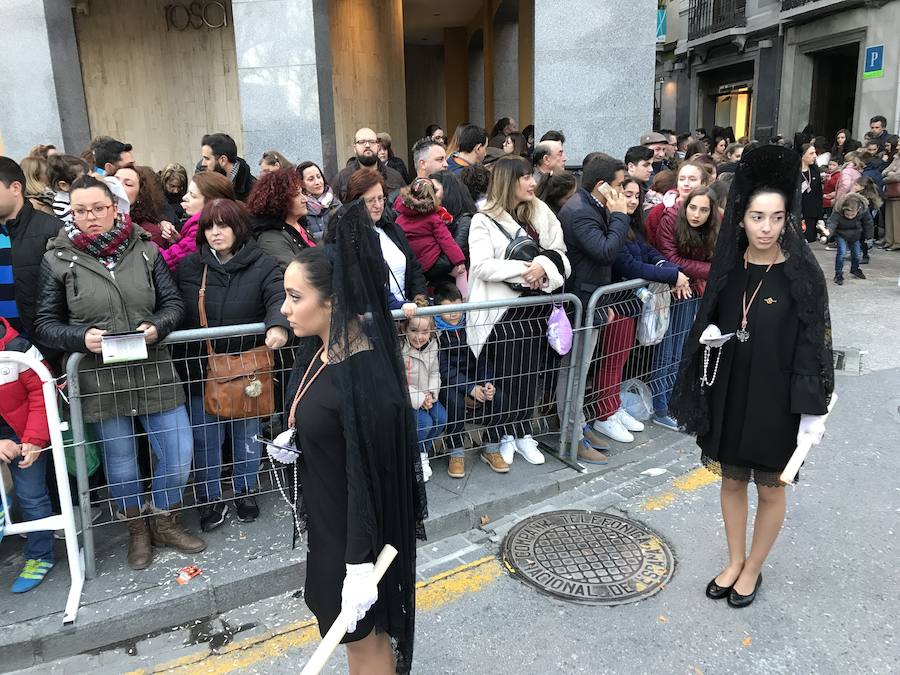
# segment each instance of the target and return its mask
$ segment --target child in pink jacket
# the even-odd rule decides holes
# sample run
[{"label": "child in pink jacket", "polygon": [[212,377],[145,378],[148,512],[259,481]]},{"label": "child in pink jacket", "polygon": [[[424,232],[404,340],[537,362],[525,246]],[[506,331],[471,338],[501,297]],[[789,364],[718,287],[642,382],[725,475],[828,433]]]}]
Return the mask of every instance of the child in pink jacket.
[{"label": "child in pink jacket", "polygon": [[433,285],[454,282],[452,278],[465,273],[465,255],[454,239],[448,228],[448,223],[452,221],[452,216],[440,205],[440,200],[431,179],[418,178],[409,186],[402,189],[394,204],[394,208],[398,215],[396,221],[403,231],[424,271],[426,279]]}]

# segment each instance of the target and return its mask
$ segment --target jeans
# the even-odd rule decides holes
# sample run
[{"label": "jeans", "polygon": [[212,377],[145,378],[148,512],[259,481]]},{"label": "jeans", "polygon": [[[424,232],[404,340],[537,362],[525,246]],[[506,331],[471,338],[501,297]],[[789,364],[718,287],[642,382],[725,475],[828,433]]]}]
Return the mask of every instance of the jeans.
[{"label": "jeans", "polygon": [[416,424],[419,447],[420,454],[426,454],[428,445],[427,442],[431,441],[440,436],[443,431],[447,421],[447,412],[445,408],[439,401],[435,401],[431,409],[429,410],[420,409],[416,410]]},{"label": "jeans", "polygon": [[687,300],[671,300],[669,326],[663,341],[655,348],[651,376],[649,384],[653,397],[654,413],[659,416],[668,415],[668,403],[677,375],[685,340],[692,327],[701,301],[701,297],[694,297]]},{"label": "jeans", "polygon": [[222,466],[222,448],[227,431],[231,444],[233,461],[233,483],[235,496],[246,494],[257,489],[261,454],[261,444],[251,439],[259,433],[260,425],[259,418],[239,419],[232,420],[216,417],[205,412],[203,397],[194,395],[189,402],[194,446],[194,468],[197,498],[198,502],[208,502],[220,500],[222,492],[220,481]]},{"label": "jeans", "polygon": [[[21,511],[23,521],[38,520],[52,515],[52,507],[47,487],[46,474],[48,462],[48,451],[40,454],[39,458],[28,468],[19,468],[20,457],[8,464],[15,491],[15,496]],[[24,554],[25,559],[38,559],[52,562],[54,558],[53,550],[54,542],[52,531],[27,532]]]},{"label": "jeans", "polygon": [[[193,451],[190,424],[185,406],[179,406],[169,411],[137,416],[147,436],[156,460],[152,481],[152,503],[159,510],[168,510],[182,501],[182,493],[189,476]],[[128,417],[118,417],[100,421],[93,425],[94,434],[103,442],[103,458],[109,489],[119,509],[134,508],[139,509],[143,506],[141,477],[138,462],[134,418]]]},{"label": "jeans", "polygon": [[849,242],[841,236],[839,234],[836,239],[835,278],[843,278],[844,257],[849,246],[851,258],[851,273],[858,270],[860,266],[861,252],[861,244],[859,240],[853,242]]}]

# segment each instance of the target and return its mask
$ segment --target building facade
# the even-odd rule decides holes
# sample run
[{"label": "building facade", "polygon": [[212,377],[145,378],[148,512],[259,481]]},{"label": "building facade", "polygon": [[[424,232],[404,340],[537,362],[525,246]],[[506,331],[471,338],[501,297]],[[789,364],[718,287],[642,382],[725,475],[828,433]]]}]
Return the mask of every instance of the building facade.
[{"label": "building facade", "polygon": [[592,0],[570,0],[564,9],[554,0],[131,0],[4,0],[0,6],[6,56],[0,64],[4,93],[0,100],[0,152],[19,159],[38,143],[49,143],[79,155],[94,136],[109,135],[133,144],[138,162],[158,168],[173,160],[191,168],[198,159],[203,133],[228,132],[253,168],[264,150],[277,149],[293,160],[318,160],[332,176],[352,154],[353,132],[362,125],[389,132],[401,156],[431,122],[442,126],[449,136],[463,120],[490,126],[497,117],[513,117],[521,128],[533,122],[538,130],[562,129],[569,139],[567,152],[574,161],[599,148],[620,154],[651,126],[654,62],[654,2],[650,0],[611,0],[600,5]]},{"label": "building facade", "polygon": [[885,116],[890,130],[900,129],[900,100],[898,96],[900,44],[894,37],[900,29],[900,1],[887,0],[675,0],[663,3],[669,25],[678,24],[657,47],[657,86],[662,95],[657,97],[661,126],[687,131],[698,128],[733,127],[736,137],[746,136],[765,141],[778,134],[789,139],[807,125],[831,140],[838,129],[847,128],[855,138],[862,138],[873,115]]}]

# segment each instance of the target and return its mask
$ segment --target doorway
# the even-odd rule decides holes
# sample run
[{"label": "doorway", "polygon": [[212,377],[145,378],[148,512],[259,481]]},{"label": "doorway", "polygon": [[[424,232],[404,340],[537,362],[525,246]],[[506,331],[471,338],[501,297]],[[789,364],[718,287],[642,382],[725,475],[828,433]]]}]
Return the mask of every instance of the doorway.
[{"label": "doorway", "polygon": [[716,98],[715,115],[715,124],[720,127],[733,129],[734,139],[738,139],[750,136],[751,106],[752,99],[751,95],[752,89],[749,82],[721,88],[720,93]]},{"label": "doorway", "polygon": [[852,129],[854,120],[859,52],[860,47],[858,41],[809,54],[813,61],[813,72],[809,121],[817,134],[825,135],[829,140],[833,139],[840,128]]}]

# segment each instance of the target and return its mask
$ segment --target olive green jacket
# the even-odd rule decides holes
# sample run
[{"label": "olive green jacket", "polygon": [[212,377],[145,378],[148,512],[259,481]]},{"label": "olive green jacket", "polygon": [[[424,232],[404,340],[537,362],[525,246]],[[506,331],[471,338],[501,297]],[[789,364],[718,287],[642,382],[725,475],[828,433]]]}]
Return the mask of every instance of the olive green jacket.
[{"label": "olive green jacket", "polygon": [[156,344],[147,346],[147,360],[122,365],[104,366],[100,355],[87,352],[84,341],[87,331],[93,327],[114,333],[134,331],[142,322],[155,325],[160,341],[179,325],[184,315],[184,304],[173,278],[159,251],[143,230],[134,226],[126,251],[112,272],[90,254],[76,249],[64,230],[49,242],[40,268],[38,305],[35,328],[39,341],[56,346],[68,353],[80,352],[85,354],[79,366],[79,382],[84,422],[95,422],[117,417],[145,415],[171,410],[185,402],[184,391],[167,348]]}]

